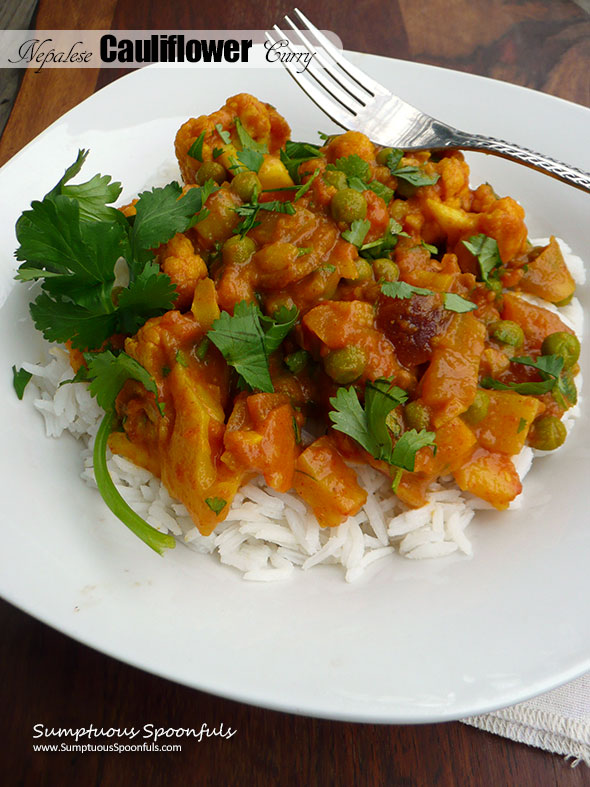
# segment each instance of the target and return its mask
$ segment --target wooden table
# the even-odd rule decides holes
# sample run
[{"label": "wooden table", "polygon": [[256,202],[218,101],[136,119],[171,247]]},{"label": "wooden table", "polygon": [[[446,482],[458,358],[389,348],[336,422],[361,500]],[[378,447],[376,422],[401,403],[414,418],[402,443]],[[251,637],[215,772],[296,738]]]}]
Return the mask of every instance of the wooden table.
[{"label": "wooden table", "polygon": [[[72,641],[0,601],[0,662],[3,677],[0,684],[2,784],[11,785],[175,785],[554,785],[590,785],[589,771],[582,766],[573,770],[560,758],[456,723],[416,726],[382,726],[322,721],[258,709],[185,688],[121,664]],[[590,20],[587,0],[528,0],[384,0],[377,2],[350,0],[328,0],[323,4],[303,4],[319,26],[336,31],[348,48],[464,70],[521,84],[590,106]],[[224,4],[208,0],[161,7],[149,0],[40,0],[35,21],[38,29],[242,29],[271,27],[291,5],[270,0]],[[202,723],[238,730],[231,740],[184,741],[182,753],[76,754],[32,754],[33,725],[123,727],[151,722],[164,726],[199,728]],[[0,144],[0,165],[70,107],[124,73],[114,69],[94,70],[63,69],[25,75]]]}]

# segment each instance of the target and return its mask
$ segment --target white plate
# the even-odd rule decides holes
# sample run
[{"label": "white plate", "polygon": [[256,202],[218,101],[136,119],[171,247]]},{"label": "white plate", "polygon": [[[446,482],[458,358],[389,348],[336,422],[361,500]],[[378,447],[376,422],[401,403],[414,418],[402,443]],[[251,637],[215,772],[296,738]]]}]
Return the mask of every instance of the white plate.
[{"label": "white plate", "polygon": [[[453,719],[514,703],[590,670],[588,479],[590,475],[590,434],[587,409],[561,453],[539,461],[526,481],[526,510],[503,514],[481,513],[470,529],[476,557],[414,562],[397,557],[376,563],[357,584],[347,585],[338,569],[324,566],[272,585],[243,582],[234,571],[180,546],[160,559],[110,515],[97,494],[83,485],[75,440],[46,440],[40,416],[26,403],[18,402],[11,385],[11,364],[37,360],[39,344],[27,316],[27,287],[13,287],[8,273],[15,244],[13,225],[19,213],[53,186],[81,146],[92,150],[84,173],[107,172],[125,183],[124,200],[149,186],[178,176],[172,147],[175,131],[188,116],[211,112],[237,91],[248,91],[275,105],[292,125],[294,138],[317,140],[315,132],[334,128],[280,69],[199,71],[150,68],[132,73],[89,98],[50,127],[0,171],[2,282],[11,290],[1,310],[0,393],[3,443],[0,464],[3,510],[0,591],[6,599],[63,632],[121,660],[185,684],[231,698],[283,710],[338,719],[402,723]],[[353,60],[416,106],[461,128],[513,140],[590,171],[590,110],[542,94],[470,75],[366,55],[354,55]],[[567,240],[577,254],[590,258],[589,196],[520,166],[491,157],[472,155],[473,184],[489,180],[498,192],[518,197],[526,209],[531,237],[554,233]],[[590,344],[587,340],[584,361],[587,369]]]}]

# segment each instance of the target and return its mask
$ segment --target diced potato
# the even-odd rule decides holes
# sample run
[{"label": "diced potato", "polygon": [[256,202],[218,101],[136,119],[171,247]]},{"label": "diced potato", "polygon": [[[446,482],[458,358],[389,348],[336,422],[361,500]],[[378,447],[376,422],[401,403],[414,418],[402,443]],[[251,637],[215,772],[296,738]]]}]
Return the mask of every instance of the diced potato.
[{"label": "diced potato", "polygon": [[498,391],[490,390],[486,392],[489,397],[489,406],[487,414],[474,428],[479,444],[488,450],[511,455],[517,455],[523,448],[532,422],[545,407],[540,400],[531,396],[524,396],[512,391]]},{"label": "diced potato", "polygon": [[528,263],[520,281],[520,285],[523,291],[535,295],[553,303],[557,303],[570,297],[575,292],[575,283],[567,267],[556,238],[552,236],[550,242],[533,261]]},{"label": "diced potato", "polygon": [[466,410],[472,403],[477,389],[480,358],[483,350],[486,331],[484,326],[470,313],[454,314],[446,332],[437,338],[431,361],[420,383],[422,401],[432,409],[432,423],[437,428]]},{"label": "diced potato", "polygon": [[478,448],[468,462],[453,474],[460,488],[473,494],[492,504],[495,508],[502,510],[508,508],[510,503],[522,490],[521,482],[511,459],[504,454],[492,453],[482,448]]},{"label": "diced potato", "polygon": [[328,437],[321,437],[315,441],[302,452],[297,460],[294,486],[297,492],[311,507],[321,527],[331,527],[339,525],[349,516],[355,515],[366,501],[368,495],[359,485],[354,471],[345,464],[341,456]]},{"label": "diced potato", "polygon": [[293,182],[285,166],[277,156],[266,155],[258,173],[259,178],[263,189],[277,189],[292,186]]}]

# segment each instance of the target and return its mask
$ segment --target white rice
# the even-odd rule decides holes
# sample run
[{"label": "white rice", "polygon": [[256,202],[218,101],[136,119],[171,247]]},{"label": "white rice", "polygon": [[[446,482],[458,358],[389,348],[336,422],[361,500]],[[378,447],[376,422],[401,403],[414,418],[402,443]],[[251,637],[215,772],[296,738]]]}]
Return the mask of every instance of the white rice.
[{"label": "white rice", "polygon": [[[341,565],[347,583],[357,580],[369,565],[397,553],[407,559],[433,559],[457,553],[470,557],[474,551],[465,531],[478,508],[490,508],[489,504],[459,490],[450,476],[432,484],[427,494],[428,504],[418,509],[409,509],[391,493],[390,482],[384,475],[366,465],[354,466],[361,484],[367,492],[367,501],[360,512],[335,528],[320,528],[311,511],[301,499],[291,493],[280,493],[265,487],[264,479],[259,477],[240,489],[225,520],[207,537],[201,535],[183,505],[170,497],[162,483],[148,471],[117,455],[109,455],[109,471],[118,490],[136,512],[161,532],[170,532],[190,548],[202,553],[215,554],[220,561],[241,571],[244,579],[254,581],[275,581],[289,578],[296,567],[306,570],[320,564]],[[34,405],[44,417],[47,437],[58,437],[66,430],[81,440],[83,464],[82,479],[96,488],[92,460],[92,447],[103,413],[83,382],[59,386],[72,377],[68,354],[63,348],[54,346],[49,349],[50,361],[45,364],[22,364],[33,376],[29,386],[34,392]],[[583,311],[575,298],[570,305],[559,309],[559,314],[581,337],[583,328]],[[559,241],[574,279],[581,284],[584,279],[583,262]],[[533,454],[548,455],[526,447],[513,461],[522,480],[530,468]],[[563,420],[569,431],[580,412],[580,403],[566,413]],[[521,501],[518,497],[509,508],[518,508]],[[580,374],[575,381],[581,391]],[[541,246],[544,241],[532,241]]]}]

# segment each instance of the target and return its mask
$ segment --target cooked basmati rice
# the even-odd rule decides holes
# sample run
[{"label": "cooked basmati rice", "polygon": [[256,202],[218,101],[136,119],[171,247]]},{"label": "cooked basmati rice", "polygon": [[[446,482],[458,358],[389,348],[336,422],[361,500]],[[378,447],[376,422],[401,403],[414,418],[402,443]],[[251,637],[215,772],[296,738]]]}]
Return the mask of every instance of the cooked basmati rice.
[{"label": "cooked basmati rice", "polygon": [[[114,483],[125,500],[149,523],[162,532],[170,532],[196,552],[215,554],[221,562],[242,572],[244,579],[254,581],[275,581],[289,578],[296,567],[306,570],[320,564],[342,565],[346,582],[352,582],[359,578],[368,566],[395,553],[409,559],[432,559],[459,552],[466,556],[473,555],[472,545],[465,532],[478,508],[492,508],[488,503],[458,489],[450,476],[432,484],[427,494],[428,504],[418,509],[409,509],[391,493],[390,482],[385,476],[367,465],[354,466],[361,484],[367,492],[367,501],[359,513],[349,518],[338,527],[322,529],[304,502],[292,493],[280,493],[266,487],[262,476],[248,483],[236,495],[226,519],[209,537],[201,535],[184,506],[172,498],[162,483],[148,471],[117,455],[110,455],[107,464]],[[92,459],[92,447],[103,413],[83,382],[59,386],[72,376],[68,353],[62,347],[49,348],[50,361],[45,364],[22,363],[23,368],[33,375],[30,385],[34,392],[34,405],[44,417],[47,437],[59,437],[66,430],[81,440],[83,464],[82,479],[96,488]],[[583,328],[583,310],[575,297],[571,304],[558,310],[560,315],[581,337]],[[584,282],[584,263],[560,240],[561,247],[573,277],[579,284]],[[547,455],[526,447],[513,461],[522,480],[530,468],[534,454]],[[563,420],[569,432],[580,413],[579,403],[567,412]],[[521,501],[518,497],[509,508],[518,508]],[[582,380],[579,374],[575,381],[580,392]],[[532,243],[539,245],[549,242],[540,240]]]}]

